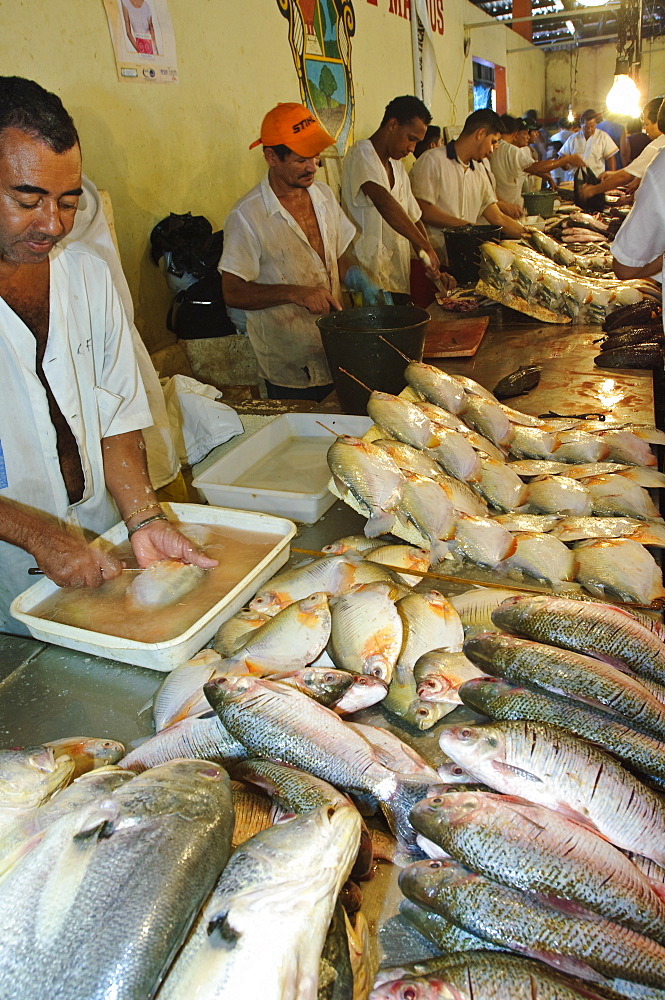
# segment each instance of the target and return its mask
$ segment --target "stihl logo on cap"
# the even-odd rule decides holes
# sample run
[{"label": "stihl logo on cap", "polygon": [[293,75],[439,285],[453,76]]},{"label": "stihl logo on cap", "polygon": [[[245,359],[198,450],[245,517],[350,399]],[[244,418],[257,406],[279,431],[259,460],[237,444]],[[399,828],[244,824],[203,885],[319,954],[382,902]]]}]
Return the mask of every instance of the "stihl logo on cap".
[{"label": "stihl logo on cap", "polygon": [[294,134],[301,132],[312,124],[315,124],[315,119],[310,116],[294,124],[292,128]]}]

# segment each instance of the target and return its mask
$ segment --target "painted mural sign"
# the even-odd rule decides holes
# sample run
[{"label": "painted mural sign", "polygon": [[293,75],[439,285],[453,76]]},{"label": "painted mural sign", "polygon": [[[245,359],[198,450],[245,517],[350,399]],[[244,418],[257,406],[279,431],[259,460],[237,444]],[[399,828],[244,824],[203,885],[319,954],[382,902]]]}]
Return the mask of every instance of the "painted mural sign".
[{"label": "painted mural sign", "polygon": [[334,137],[337,151],[342,156],[351,141],[354,116],[354,99],[351,69],[351,40],[355,31],[355,17],[351,0],[277,0],[278,7],[289,23],[289,40],[298,76],[302,102],[311,109],[325,129]]},{"label": "painted mural sign", "polygon": [[[432,31],[442,35],[444,34],[444,0],[426,0],[426,6]],[[411,14],[411,0],[383,0],[383,2],[388,4],[388,12],[396,15],[405,19],[410,20]],[[379,0],[367,0],[368,3],[374,6],[379,6]]]}]

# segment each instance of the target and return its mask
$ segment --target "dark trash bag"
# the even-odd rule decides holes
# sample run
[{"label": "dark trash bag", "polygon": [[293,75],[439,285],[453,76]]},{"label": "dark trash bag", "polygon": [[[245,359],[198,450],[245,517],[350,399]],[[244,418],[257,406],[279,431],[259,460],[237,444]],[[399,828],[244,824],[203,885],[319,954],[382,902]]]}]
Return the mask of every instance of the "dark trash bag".
[{"label": "dark trash bag", "polygon": [[[177,290],[168,312],[167,327],[180,339],[202,339],[236,334],[236,330],[226,311],[222,291],[221,276],[217,270],[223,247],[223,231],[213,232],[211,223],[204,217],[172,213],[153,228],[150,237],[152,260],[157,265],[164,256],[167,282],[172,291]],[[169,276],[178,279],[170,284]]]},{"label": "dark trash bag", "polygon": [[583,168],[576,168],[574,176],[574,203],[588,213],[602,212],[606,206],[605,193],[598,194],[585,201],[580,197],[579,188],[585,184],[595,185],[599,183],[599,179],[589,167]]}]

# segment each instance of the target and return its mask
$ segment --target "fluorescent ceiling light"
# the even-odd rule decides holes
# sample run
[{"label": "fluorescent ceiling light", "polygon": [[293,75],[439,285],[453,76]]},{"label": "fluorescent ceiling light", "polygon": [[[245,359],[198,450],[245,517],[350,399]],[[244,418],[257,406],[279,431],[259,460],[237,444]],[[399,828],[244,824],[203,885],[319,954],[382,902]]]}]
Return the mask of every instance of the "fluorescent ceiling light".
[{"label": "fluorescent ceiling light", "polygon": [[572,21],[570,20],[566,20],[565,24],[570,34],[574,36],[575,34],[575,27]]}]

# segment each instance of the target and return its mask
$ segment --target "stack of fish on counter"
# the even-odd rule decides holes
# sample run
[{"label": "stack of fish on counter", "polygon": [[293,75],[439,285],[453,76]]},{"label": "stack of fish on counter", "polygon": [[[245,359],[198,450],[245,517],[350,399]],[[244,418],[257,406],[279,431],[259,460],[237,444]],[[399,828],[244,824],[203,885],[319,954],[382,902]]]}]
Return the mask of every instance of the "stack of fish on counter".
[{"label": "stack of fish on counter", "polygon": [[618,309],[607,317],[602,327],[605,334],[600,347],[601,353],[594,359],[596,366],[611,368],[663,368],[663,345],[665,338],[661,306],[651,301],[645,301],[635,306]]},{"label": "stack of fish on counter", "polygon": [[513,411],[472,379],[451,376],[427,364],[412,362],[404,369],[409,388],[399,396],[374,391],[366,408],[375,425],[362,440],[341,436],[329,449],[330,489],[368,520],[364,533],[371,537],[387,532],[430,551],[430,563],[470,563],[518,578],[530,578],[558,589],[586,589],[591,595],[648,605],[665,596],[661,570],[646,546],[664,547],[665,526],[647,490],[665,485],[648,442],[665,443],[665,434],[651,427],[565,418],[542,419]]},{"label": "stack of fish on counter", "polygon": [[573,271],[568,264],[559,263],[565,258],[569,260],[569,251],[562,246],[553,260],[541,250],[552,242],[548,236],[531,237],[538,249],[534,249],[522,241],[506,240],[498,244],[486,243],[481,246],[480,277],[476,288],[479,293],[544,322],[601,324],[614,309],[641,302],[645,295],[657,295],[644,280],[636,279],[621,281],[612,277],[594,277],[582,270],[579,265]]},{"label": "stack of fish on counter", "polygon": [[550,595],[515,595],[505,600],[487,595],[471,614],[462,614],[467,636],[463,653],[487,675],[464,683],[459,690],[463,703],[480,716],[479,722],[440,729],[439,746],[455,761],[463,788],[449,784],[434,789],[410,811],[419,844],[430,857],[402,869],[400,917],[440,953],[380,972],[372,998],[462,998],[466,1000],[636,997],[651,1000],[665,996],[665,648],[661,626],[654,631],[625,610],[601,603],[581,603]]}]

